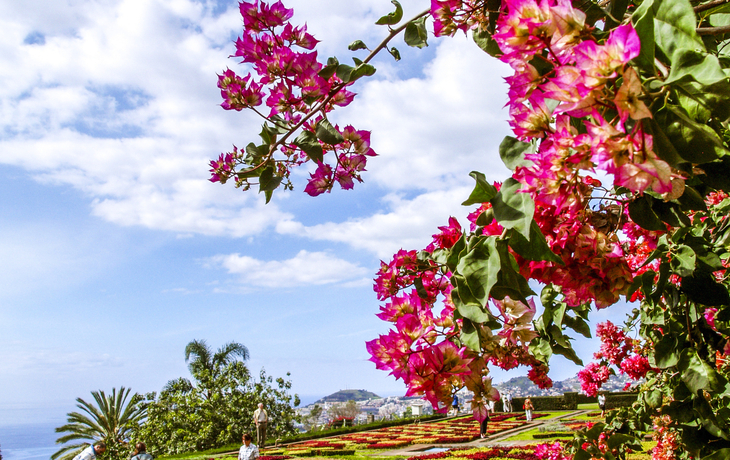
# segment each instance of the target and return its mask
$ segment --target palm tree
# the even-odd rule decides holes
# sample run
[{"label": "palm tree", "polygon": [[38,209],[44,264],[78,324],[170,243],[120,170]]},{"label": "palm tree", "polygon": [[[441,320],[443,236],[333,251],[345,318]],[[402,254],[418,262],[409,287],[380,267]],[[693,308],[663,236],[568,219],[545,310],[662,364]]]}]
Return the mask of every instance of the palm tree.
[{"label": "palm tree", "polygon": [[196,379],[206,371],[210,373],[211,377],[215,379],[223,366],[235,361],[238,356],[244,361],[249,358],[249,350],[243,345],[236,342],[231,342],[224,345],[213,354],[211,349],[204,340],[193,340],[185,347],[185,359],[188,364],[190,372]]},{"label": "palm tree", "polygon": [[113,456],[119,445],[129,439],[132,429],[138,425],[146,415],[146,407],[140,403],[143,398],[135,392],[127,402],[131,390],[121,387],[119,393],[113,388],[111,394],[107,395],[101,391],[91,393],[97,405],[91,404],[77,397],[77,406],[84,413],[72,412],[67,414],[67,424],[55,429],[56,433],[69,433],[56,440],[57,445],[75,441],[83,441],[73,444],[64,446],[57,452],[51,456],[51,460],[64,460],[71,459],[87,446],[98,441],[104,441],[107,445],[107,452]]}]

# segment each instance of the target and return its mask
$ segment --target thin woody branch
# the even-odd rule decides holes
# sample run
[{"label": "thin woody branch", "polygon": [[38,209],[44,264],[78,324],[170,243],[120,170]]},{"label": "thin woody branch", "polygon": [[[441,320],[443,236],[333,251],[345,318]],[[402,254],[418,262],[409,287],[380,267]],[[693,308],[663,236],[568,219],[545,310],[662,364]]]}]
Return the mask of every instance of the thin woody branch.
[{"label": "thin woody branch", "polygon": [[697,28],[696,31],[698,35],[719,35],[727,33],[730,33],[730,26],[721,26],[719,27],[705,27]]},{"label": "thin woody branch", "polygon": [[730,0],[712,0],[712,1],[702,4],[698,5],[693,8],[694,12],[697,13],[708,10],[713,8],[730,2]]}]

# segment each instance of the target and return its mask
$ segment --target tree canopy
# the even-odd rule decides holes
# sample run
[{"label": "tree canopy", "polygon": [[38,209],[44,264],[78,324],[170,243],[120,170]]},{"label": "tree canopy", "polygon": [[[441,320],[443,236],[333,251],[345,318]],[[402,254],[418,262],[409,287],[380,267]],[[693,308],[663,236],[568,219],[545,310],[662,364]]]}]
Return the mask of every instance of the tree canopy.
[{"label": "tree canopy", "polygon": [[[243,78],[230,69],[218,77],[225,110],[253,110],[266,120],[258,140],[211,161],[212,182],[233,181],[245,191],[256,185],[269,202],[277,188],[292,189],[290,170],[303,164],[313,166],[304,191],[313,196],[331,191],[335,183],[348,190],[361,178],[366,164],[374,155],[368,131],[331,123],[329,113],[354,101],[353,83],[376,72],[371,59],[383,50],[401,59],[391,41],[402,33],[407,46],[425,47],[429,37],[469,33],[487,57],[507,63],[513,72],[507,79],[510,135],[499,146],[500,157],[513,174],[501,183],[489,183],[481,172],[471,172],[474,188],[463,204],[471,207],[468,230],[451,217],[426,248],[402,250],[382,265],[374,282],[383,320],[393,324],[390,332],[366,344],[375,364],[406,383],[409,395],[424,395],[436,408],[463,386],[474,392],[473,409],[477,420],[486,417],[485,403],[498,397],[489,377],[490,365],[506,369],[527,365],[529,378],[544,388],[553,384],[548,375],[550,358],[557,353],[583,366],[572,347],[570,333],[591,337],[590,313],[626,299],[637,306],[621,328],[608,321],[595,327],[602,348],[580,374],[584,392],[594,394],[615,371],[645,381],[632,408],[611,413],[606,423],[578,433],[568,452],[554,452],[553,458],[622,458],[631,449],[639,449],[641,435],[653,429],[657,440],[656,458],[730,458],[730,279],[727,272],[730,242],[730,124],[730,3],[726,0],[606,0],[432,0],[424,11],[405,21],[400,3],[375,23],[388,29],[382,42],[372,47],[357,39],[348,49],[369,52],[349,65],[333,57],[321,63],[316,52],[317,41],[304,27],[290,23],[293,13],[281,3],[256,2],[242,2],[243,33],[236,43],[236,57],[253,67]],[[530,286],[543,285],[540,295]]]},{"label": "tree canopy", "polygon": [[107,446],[106,454],[109,458],[116,459],[127,458],[130,451],[127,444],[132,437],[133,433],[144,420],[146,413],[146,408],[141,396],[135,393],[130,396],[131,390],[121,387],[119,391],[115,389],[108,395],[103,391],[91,391],[95,404],[77,397],[77,407],[82,411],[67,413],[67,424],[57,428],[56,433],[67,433],[56,440],[56,444],[66,444],[50,457],[54,460],[64,460],[71,459],[88,446],[99,441],[104,441]]},{"label": "tree canopy", "polygon": [[253,413],[259,402],[263,403],[270,417],[268,432],[270,436],[286,436],[294,433],[295,407],[299,405],[298,395],[290,396],[291,382],[282,378],[275,379],[261,370],[257,379],[253,378],[249,370],[241,359],[248,359],[248,350],[243,345],[233,342],[226,344],[214,354],[204,340],[194,340],[187,345],[185,353],[194,382],[182,377],[168,382],[159,394],[151,393],[146,395],[148,418],[135,435],[146,442],[149,451],[157,455],[197,451],[239,443],[242,435],[253,430]]}]

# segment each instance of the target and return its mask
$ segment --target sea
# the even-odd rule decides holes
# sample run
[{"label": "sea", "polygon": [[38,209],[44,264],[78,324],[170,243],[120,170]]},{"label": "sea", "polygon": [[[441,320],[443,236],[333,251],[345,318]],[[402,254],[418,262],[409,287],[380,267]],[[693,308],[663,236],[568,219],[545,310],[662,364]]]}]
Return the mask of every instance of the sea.
[{"label": "sea", "polygon": [[54,429],[64,423],[28,423],[13,425],[0,425],[0,453],[2,456],[2,460],[49,460],[51,455],[60,449],[54,442],[59,436]]},{"label": "sea", "polygon": [[66,424],[66,413],[76,409],[66,402],[55,402],[35,403],[28,403],[4,404],[0,405],[0,452],[3,460],[49,460],[51,455],[58,451],[60,447],[54,442],[59,436],[54,429]]}]

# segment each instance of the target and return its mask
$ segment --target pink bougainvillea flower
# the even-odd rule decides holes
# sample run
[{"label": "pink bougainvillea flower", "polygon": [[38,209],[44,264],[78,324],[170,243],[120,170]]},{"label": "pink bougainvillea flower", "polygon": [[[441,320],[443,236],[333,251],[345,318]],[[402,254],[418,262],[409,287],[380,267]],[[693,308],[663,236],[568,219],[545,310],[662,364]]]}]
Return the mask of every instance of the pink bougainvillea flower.
[{"label": "pink bougainvillea flower", "polygon": [[640,97],[644,92],[637,73],[632,67],[628,67],[624,72],[622,85],[616,94],[614,101],[622,122],[624,122],[630,117],[634,120],[653,117],[651,113]]},{"label": "pink bougainvillea flower", "polygon": [[316,196],[331,190],[333,180],[332,175],[332,169],[330,165],[323,163],[319,163],[316,171],[312,174],[310,174],[310,178],[307,185],[303,191],[311,196]]},{"label": "pink bougainvillea flower", "polygon": [[534,91],[528,100],[529,104],[519,103],[510,105],[510,119],[509,123],[516,137],[522,140],[527,140],[544,137],[550,129],[550,123],[552,116],[552,112],[548,107],[541,92]]},{"label": "pink bougainvillea flower", "polygon": [[449,225],[438,227],[441,232],[433,235],[433,242],[426,247],[427,252],[432,252],[436,249],[449,249],[462,237],[462,228],[458,221],[453,217],[449,217]]}]

